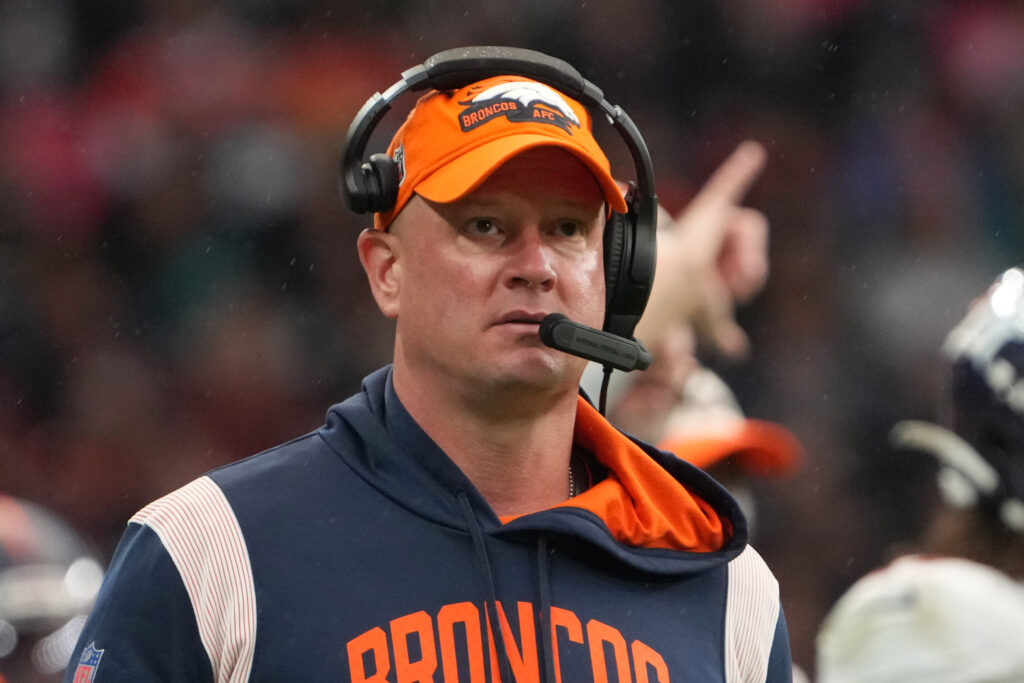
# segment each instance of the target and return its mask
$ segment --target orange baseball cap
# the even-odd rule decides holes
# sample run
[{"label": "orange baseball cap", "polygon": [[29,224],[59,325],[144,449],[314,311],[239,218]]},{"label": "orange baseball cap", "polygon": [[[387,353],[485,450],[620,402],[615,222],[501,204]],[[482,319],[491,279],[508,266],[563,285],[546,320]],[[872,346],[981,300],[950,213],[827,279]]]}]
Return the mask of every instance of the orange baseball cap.
[{"label": "orange baseball cap", "polygon": [[385,231],[414,193],[439,204],[456,201],[473,191],[507,160],[528,149],[540,146],[554,146],[572,153],[593,173],[611,210],[624,214],[628,210],[622,194],[610,172],[610,163],[592,135],[590,114],[580,103],[545,84],[519,76],[507,75],[485,79],[453,91],[431,91],[421,97],[386,150],[398,165],[400,183],[395,207],[374,215],[374,226]]},{"label": "orange baseball cap", "polygon": [[670,434],[659,442],[658,447],[672,453],[698,467],[705,470],[724,460],[731,459],[742,469],[752,475],[762,477],[781,477],[790,475],[802,465],[805,455],[803,446],[795,434],[779,424],[769,421],[747,418],[739,418],[726,427],[705,433]]}]

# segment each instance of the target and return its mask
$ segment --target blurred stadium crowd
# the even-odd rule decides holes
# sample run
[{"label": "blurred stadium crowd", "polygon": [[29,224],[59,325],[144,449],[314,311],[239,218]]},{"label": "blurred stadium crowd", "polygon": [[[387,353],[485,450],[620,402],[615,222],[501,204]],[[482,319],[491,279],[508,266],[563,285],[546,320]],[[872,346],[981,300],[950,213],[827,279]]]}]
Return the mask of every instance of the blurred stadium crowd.
[{"label": "blurred stadium crowd", "polygon": [[743,364],[718,367],[749,415],[785,423],[803,440],[809,459],[801,473],[764,484],[758,546],[781,580],[796,662],[812,669],[814,631],[832,600],[917,525],[933,486],[923,484],[927,463],[890,451],[885,434],[900,418],[934,418],[945,377],[937,349],[947,331],[1000,270],[1020,262],[1024,230],[1024,9],[1012,1],[764,0],[623,3],[616,0],[495,2],[260,0],[10,0],[0,5],[0,491],[42,503],[64,517],[107,558],[133,511],[208,469],[316,428],[329,404],[357,390],[361,377],[390,359],[390,329],[369,298],[353,245],[366,220],[345,212],[336,191],[337,157],[348,123],[366,98],[436,51],[464,44],[506,44],[538,49],[567,60],[633,116],[653,152],[661,201],[675,213],[738,141],[751,136],[769,147],[769,165],[748,199],[771,220],[771,275],[764,293],[740,314],[754,351]]}]

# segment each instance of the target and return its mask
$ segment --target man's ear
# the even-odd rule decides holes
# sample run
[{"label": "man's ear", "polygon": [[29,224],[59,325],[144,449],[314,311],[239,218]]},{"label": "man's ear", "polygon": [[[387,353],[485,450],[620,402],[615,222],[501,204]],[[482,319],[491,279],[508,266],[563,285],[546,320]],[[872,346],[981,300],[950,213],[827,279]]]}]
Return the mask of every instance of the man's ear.
[{"label": "man's ear", "polygon": [[360,261],[366,274],[372,293],[379,308],[384,315],[390,318],[398,318],[401,266],[399,262],[400,244],[395,235],[382,231],[369,228],[362,231],[358,238],[357,245]]}]

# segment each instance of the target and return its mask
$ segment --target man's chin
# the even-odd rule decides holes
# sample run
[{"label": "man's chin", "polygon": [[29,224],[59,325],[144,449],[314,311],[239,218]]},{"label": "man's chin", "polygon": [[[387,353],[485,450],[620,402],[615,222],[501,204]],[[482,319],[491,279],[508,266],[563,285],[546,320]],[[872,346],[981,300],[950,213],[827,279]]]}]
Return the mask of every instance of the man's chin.
[{"label": "man's chin", "polygon": [[544,347],[523,350],[508,357],[500,364],[494,376],[496,383],[510,390],[518,389],[522,391],[536,390],[541,391],[549,391],[561,388],[576,390],[586,364],[585,360],[573,357],[556,350]]}]

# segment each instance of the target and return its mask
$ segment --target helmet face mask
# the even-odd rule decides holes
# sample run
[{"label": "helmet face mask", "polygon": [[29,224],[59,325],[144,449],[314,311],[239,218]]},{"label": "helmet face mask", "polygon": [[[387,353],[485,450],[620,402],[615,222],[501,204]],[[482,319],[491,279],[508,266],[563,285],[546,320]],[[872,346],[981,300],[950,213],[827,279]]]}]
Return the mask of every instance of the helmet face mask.
[{"label": "helmet face mask", "polygon": [[998,505],[1008,498],[1024,502],[1024,270],[1012,268],[1001,275],[983,296],[976,300],[961,323],[950,332],[942,349],[952,365],[952,419],[954,431],[976,451],[998,474],[999,484],[986,497]]}]

